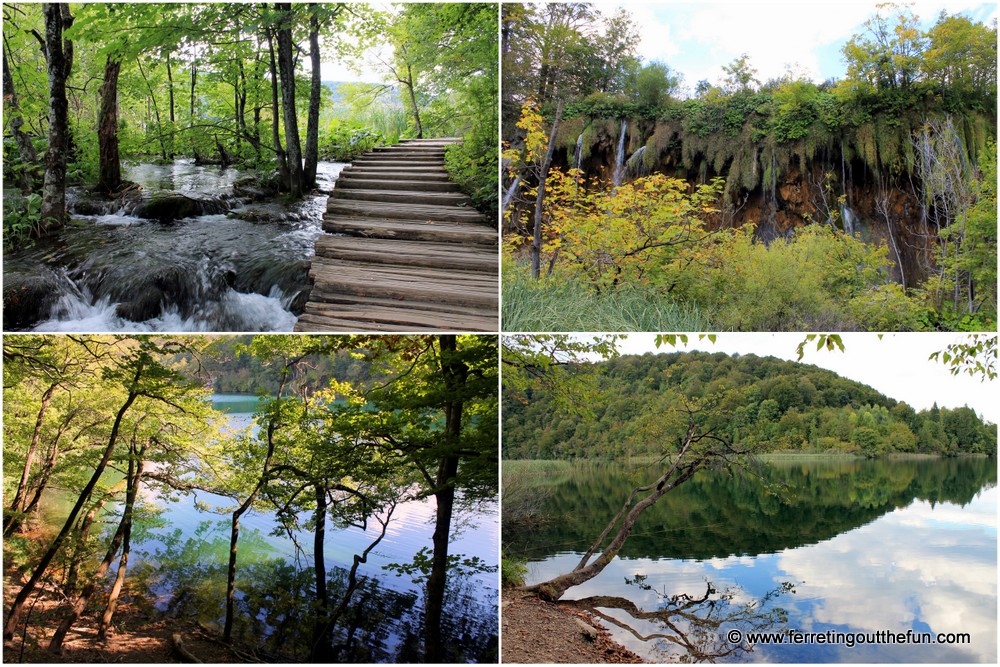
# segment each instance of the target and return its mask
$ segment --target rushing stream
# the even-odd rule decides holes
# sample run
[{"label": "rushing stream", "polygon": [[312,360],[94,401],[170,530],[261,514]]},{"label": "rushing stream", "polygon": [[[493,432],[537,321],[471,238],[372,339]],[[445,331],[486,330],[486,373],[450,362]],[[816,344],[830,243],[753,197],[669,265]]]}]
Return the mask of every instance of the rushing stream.
[{"label": "rushing stream", "polygon": [[[4,255],[5,282],[44,284],[46,297],[40,305],[41,319],[30,327],[37,331],[291,331],[307,287],[307,271],[329,192],[344,164],[321,162],[318,169],[318,193],[292,204],[250,201],[233,195],[234,182],[246,175],[235,169],[196,165],[190,160],[179,160],[167,165],[139,164],[125,167],[125,178],[141,185],[144,193],[172,192],[207,205],[208,214],[187,216],[169,223],[140,217],[126,206],[114,212],[94,211],[92,202],[78,192],[67,193],[73,221],[59,238],[44,241],[27,250]],[[5,330],[23,328],[5,312]]]}]

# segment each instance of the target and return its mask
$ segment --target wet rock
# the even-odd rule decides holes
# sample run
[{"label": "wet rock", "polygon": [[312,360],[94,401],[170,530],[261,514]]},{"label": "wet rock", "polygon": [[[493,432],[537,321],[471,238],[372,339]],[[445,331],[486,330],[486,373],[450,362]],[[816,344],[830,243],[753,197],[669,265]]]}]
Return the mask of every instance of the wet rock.
[{"label": "wet rock", "polygon": [[119,303],[116,307],[116,314],[120,318],[135,322],[141,322],[156,317],[161,312],[162,291],[151,286],[148,290],[138,295],[132,300]]},{"label": "wet rock", "polygon": [[212,198],[200,198],[180,193],[159,193],[141,202],[133,209],[132,214],[140,218],[155,220],[162,223],[172,222],[184,218],[223,213],[229,208],[223,200]]},{"label": "wet rock", "polygon": [[254,175],[238,179],[233,184],[233,194],[237,197],[254,202],[272,199],[280,194],[281,183],[277,173],[272,173],[265,176],[261,175]]},{"label": "wet rock", "polygon": [[103,194],[80,188],[73,189],[72,193],[68,193],[68,205],[70,212],[78,215],[93,216],[112,214],[129,207],[133,207],[142,201],[141,187],[135,183],[124,182],[120,191],[112,195]]},{"label": "wet rock", "polygon": [[63,286],[57,275],[48,270],[38,273],[7,272],[4,276],[3,287],[3,330],[27,329],[48,316],[52,307],[58,299]]},{"label": "wet rock", "polygon": [[145,280],[137,283],[142,288],[127,294],[116,294],[112,297],[119,301],[116,312],[119,317],[136,322],[142,322],[159,316],[166,305],[177,305],[183,312],[196,297],[190,282],[191,278],[181,267],[169,267],[147,276]]}]

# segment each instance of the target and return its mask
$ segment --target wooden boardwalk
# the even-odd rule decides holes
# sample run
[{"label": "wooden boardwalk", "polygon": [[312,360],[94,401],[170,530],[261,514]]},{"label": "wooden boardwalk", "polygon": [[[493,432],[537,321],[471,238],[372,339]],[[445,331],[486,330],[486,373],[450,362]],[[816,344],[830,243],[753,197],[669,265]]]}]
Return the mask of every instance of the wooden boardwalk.
[{"label": "wooden boardwalk", "polygon": [[294,330],[302,332],[373,331],[398,332],[423,331],[498,331],[498,234],[496,222],[479,213],[450,180],[444,168],[444,149],[456,139],[412,140],[376,150],[356,159],[338,178],[323,221],[324,233],[317,240],[309,276],[314,286]]}]

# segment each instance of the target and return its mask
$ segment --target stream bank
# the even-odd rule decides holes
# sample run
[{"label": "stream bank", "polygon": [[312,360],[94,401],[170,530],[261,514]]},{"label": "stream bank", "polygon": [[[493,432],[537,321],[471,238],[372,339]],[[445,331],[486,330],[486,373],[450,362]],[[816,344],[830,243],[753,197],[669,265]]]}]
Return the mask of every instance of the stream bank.
[{"label": "stream bank", "polygon": [[329,195],[344,163],[320,162],[317,189],[300,201],[284,202],[244,184],[248,173],[182,159],[163,165],[143,163],[125,166],[125,178],[141,186],[142,196],[113,203],[98,202],[75,188],[68,194],[72,220],[60,234],[38,241],[33,247],[5,254],[4,263],[4,329],[10,331],[291,331],[308,293],[308,268]]}]

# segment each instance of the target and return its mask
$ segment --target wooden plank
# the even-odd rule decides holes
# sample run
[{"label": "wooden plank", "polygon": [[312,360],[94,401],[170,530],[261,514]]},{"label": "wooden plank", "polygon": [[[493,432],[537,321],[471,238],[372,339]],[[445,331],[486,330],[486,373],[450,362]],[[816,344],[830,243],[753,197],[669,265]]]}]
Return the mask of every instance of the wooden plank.
[{"label": "wooden plank", "polygon": [[498,257],[495,249],[449,243],[406,241],[339,236],[321,236],[316,241],[316,255],[331,259],[341,259],[349,261],[432,267],[447,269],[452,268],[464,270],[496,273],[498,269]]},{"label": "wooden plank", "polygon": [[345,188],[335,187],[332,193],[333,197],[350,200],[408,204],[406,203],[433,205],[448,207],[452,206],[471,205],[471,201],[464,193],[428,192],[416,190],[408,191],[399,189],[389,190],[380,190]]},{"label": "wooden plank", "polygon": [[410,170],[375,167],[351,167],[344,170],[343,174],[353,176],[377,177],[379,178],[401,180],[420,180],[444,182],[451,182],[447,172],[443,170],[432,170],[418,169]]},{"label": "wooden plank", "polygon": [[361,157],[351,161],[351,165],[364,166],[376,166],[399,167],[415,168],[419,167],[432,168],[444,166],[442,160],[427,159],[419,156],[403,157],[390,157],[373,156],[369,157]]},{"label": "wooden plank", "polygon": [[397,220],[381,220],[353,217],[329,216],[324,219],[323,229],[331,233],[376,238],[476,244],[486,246],[497,247],[497,231],[495,227],[470,223],[418,221],[401,219]]},{"label": "wooden plank", "polygon": [[345,188],[354,189],[391,190],[415,190],[429,192],[460,192],[458,186],[449,181],[445,181],[395,180],[376,177],[367,178],[362,175],[342,174],[336,181],[336,190]]},{"label": "wooden plank", "polygon": [[305,311],[296,324],[296,331],[496,331],[499,325],[498,306],[499,279],[496,224],[472,208],[458,205],[470,201],[455,188],[443,167],[444,147],[456,141],[450,140],[416,140],[370,152],[343,171],[328,202],[322,228],[338,236],[321,235],[315,242],[315,253],[309,273],[313,284]]},{"label": "wooden plank", "polygon": [[456,271],[439,271],[424,267],[376,266],[330,260],[315,256],[310,272],[315,284],[309,298],[322,301],[325,294],[349,294],[382,298],[457,304],[476,307],[489,307],[498,301],[498,276]]},{"label": "wooden plank", "polygon": [[487,223],[487,218],[473,208],[450,207],[420,204],[405,204],[385,202],[365,202],[332,198],[328,200],[327,212],[333,214],[354,217],[367,217],[395,219],[462,222],[479,223]]},{"label": "wooden plank", "polygon": [[407,331],[415,330],[497,331],[497,318],[493,316],[483,316],[470,313],[443,313],[375,306],[330,305],[319,307],[299,317],[299,323],[331,327],[337,327],[341,330]]}]

